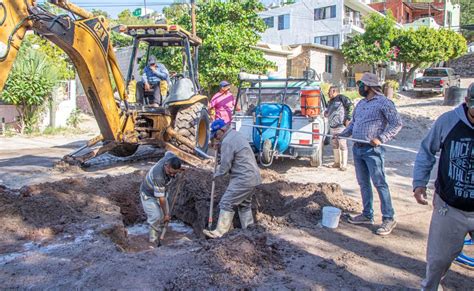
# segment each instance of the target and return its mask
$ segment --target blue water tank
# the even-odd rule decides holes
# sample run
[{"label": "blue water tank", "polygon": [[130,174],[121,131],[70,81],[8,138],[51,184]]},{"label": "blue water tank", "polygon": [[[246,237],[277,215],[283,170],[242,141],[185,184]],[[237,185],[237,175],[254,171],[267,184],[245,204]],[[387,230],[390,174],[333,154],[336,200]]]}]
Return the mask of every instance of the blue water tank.
[{"label": "blue water tank", "polygon": [[[292,112],[290,107],[284,104],[270,103],[262,103],[256,107],[255,112],[256,119],[255,124],[258,125],[291,129],[292,127]],[[266,139],[270,139],[272,143],[272,148],[276,143],[277,130],[273,129],[269,129],[253,128],[253,140],[254,144],[258,150],[261,150],[261,146]],[[279,153],[285,152],[289,147],[291,140],[291,132],[280,130],[278,136],[277,146],[276,148]],[[280,113],[281,115],[281,121],[279,125],[279,122]]]}]

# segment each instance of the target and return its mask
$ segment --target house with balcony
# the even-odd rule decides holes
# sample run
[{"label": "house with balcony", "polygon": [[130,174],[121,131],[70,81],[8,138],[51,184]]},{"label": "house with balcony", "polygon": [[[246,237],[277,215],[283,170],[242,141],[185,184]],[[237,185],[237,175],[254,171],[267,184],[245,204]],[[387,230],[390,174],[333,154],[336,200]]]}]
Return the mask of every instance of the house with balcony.
[{"label": "house with balcony", "polygon": [[362,18],[369,13],[378,13],[376,10],[358,0],[302,0],[290,5],[275,8],[264,11],[259,14],[267,25],[267,29],[262,35],[262,42],[267,43],[283,45],[290,45],[306,43],[313,43],[325,45],[336,48],[340,48],[341,44],[352,34],[363,33],[364,29]]},{"label": "house with balcony", "polygon": [[[412,27],[427,26],[436,28],[440,27],[449,28],[456,31],[459,31],[460,21],[460,5],[452,0],[433,0],[429,2],[425,0],[374,0],[369,5],[376,10],[385,15],[390,10],[398,23],[408,27]],[[414,22],[416,24],[409,25]]]},{"label": "house with balcony", "polygon": [[[362,18],[370,13],[380,13],[367,4],[358,0],[301,0],[293,4],[276,7],[264,11],[258,14],[267,25],[266,31],[262,33],[261,46],[267,56],[269,46],[275,48],[276,45],[291,49],[293,53],[285,55],[287,59],[286,76],[301,77],[305,65],[315,69],[324,82],[345,86],[348,85],[346,80],[357,72],[349,72],[345,65],[340,46],[351,37],[365,32]],[[365,71],[369,68],[360,66],[355,71]],[[275,56],[277,49],[271,56]],[[285,57],[281,53],[279,57]],[[279,64],[284,63],[280,59]]]}]

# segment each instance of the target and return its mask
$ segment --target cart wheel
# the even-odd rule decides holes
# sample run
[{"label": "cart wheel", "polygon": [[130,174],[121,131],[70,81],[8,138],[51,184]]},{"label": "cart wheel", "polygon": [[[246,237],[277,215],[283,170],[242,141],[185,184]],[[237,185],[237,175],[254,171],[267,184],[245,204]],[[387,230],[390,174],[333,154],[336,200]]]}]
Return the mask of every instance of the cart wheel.
[{"label": "cart wheel", "polygon": [[260,158],[261,160],[261,164],[265,166],[270,166],[272,159],[272,143],[270,139],[266,139],[263,144],[262,151]]},{"label": "cart wheel", "polygon": [[310,166],[315,167],[319,167],[322,165],[323,155],[323,147],[324,143],[321,143],[319,148],[313,151],[312,155],[310,157]]}]

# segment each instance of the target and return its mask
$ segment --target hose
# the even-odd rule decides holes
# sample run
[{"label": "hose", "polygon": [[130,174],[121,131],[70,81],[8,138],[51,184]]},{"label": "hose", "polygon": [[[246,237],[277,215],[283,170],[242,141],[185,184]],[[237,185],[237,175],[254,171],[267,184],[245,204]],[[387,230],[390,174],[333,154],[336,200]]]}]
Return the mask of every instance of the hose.
[{"label": "hose", "polygon": [[[319,135],[325,137],[335,137],[333,136],[335,135],[318,133],[307,131],[290,129],[273,127],[268,126],[252,125],[242,124],[242,126],[247,127],[251,127],[267,129],[282,130],[292,132],[308,134],[315,135]],[[418,152],[405,147],[401,147],[392,145],[384,144],[379,145],[381,146],[399,150],[412,153],[417,154]],[[339,137],[341,136],[337,137],[340,139],[344,139],[360,143],[369,144],[370,144],[370,142],[365,140],[357,139],[346,137]]]},{"label": "hose", "polygon": [[14,36],[18,30],[19,29],[23,26],[24,22],[32,18],[30,17],[32,16],[28,16],[24,18],[15,26],[10,35],[7,42],[7,47],[4,55],[2,56],[0,56],[0,61],[4,61],[7,57],[9,53],[11,47],[11,43],[13,39]]},{"label": "hose", "polygon": [[4,12],[3,17],[0,21],[0,26],[3,25],[6,19],[7,13],[6,7],[4,3],[2,2],[0,2],[0,7],[2,7]]}]

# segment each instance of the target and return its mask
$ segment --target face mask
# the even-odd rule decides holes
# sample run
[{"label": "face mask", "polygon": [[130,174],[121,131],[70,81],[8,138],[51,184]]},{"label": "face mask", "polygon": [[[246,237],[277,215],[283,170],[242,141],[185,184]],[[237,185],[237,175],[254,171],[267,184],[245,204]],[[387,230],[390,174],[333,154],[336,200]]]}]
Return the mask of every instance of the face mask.
[{"label": "face mask", "polygon": [[470,89],[470,92],[468,92],[467,104],[468,108],[473,109],[474,109],[474,86],[472,85],[467,89]]},{"label": "face mask", "polygon": [[467,104],[468,108],[473,109],[474,109],[474,98],[469,98]]},{"label": "face mask", "polygon": [[360,81],[358,91],[361,96],[363,97],[367,97],[369,92],[368,90],[365,90],[365,85],[361,82]]}]

